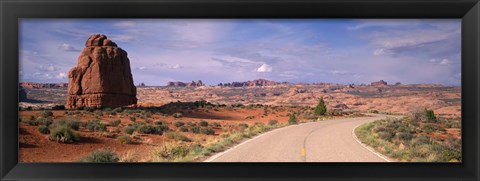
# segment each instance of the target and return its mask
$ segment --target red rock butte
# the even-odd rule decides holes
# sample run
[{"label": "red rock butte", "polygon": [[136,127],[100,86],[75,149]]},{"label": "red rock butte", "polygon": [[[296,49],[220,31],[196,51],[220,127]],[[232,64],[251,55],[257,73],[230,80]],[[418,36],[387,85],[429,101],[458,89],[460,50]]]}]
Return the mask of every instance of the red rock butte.
[{"label": "red rock butte", "polygon": [[85,46],[78,59],[78,64],[69,71],[68,93],[66,105],[66,108],[99,107],[117,107],[135,104],[137,103],[136,92],[136,88],[134,85],[129,60],[127,56],[127,52],[120,48],[113,42],[104,35],[100,34],[94,34],[89,37],[85,44]]}]

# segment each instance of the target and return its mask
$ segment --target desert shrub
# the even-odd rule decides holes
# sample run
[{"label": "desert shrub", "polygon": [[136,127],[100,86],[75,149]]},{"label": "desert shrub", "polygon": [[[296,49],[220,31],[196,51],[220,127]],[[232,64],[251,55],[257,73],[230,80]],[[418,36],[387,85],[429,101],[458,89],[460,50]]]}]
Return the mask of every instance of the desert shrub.
[{"label": "desert shrub", "polygon": [[118,141],[124,144],[129,144],[133,143],[132,139],[128,136],[124,135],[120,136],[117,138]]},{"label": "desert shrub", "polygon": [[208,122],[203,120],[202,119],[199,123],[199,125],[203,127],[207,127],[208,126]]},{"label": "desert shrub", "polygon": [[245,123],[241,123],[238,125],[241,130],[244,130],[248,128],[249,126],[249,125]]},{"label": "desert shrub", "polygon": [[42,125],[40,127],[39,125],[38,131],[43,134],[49,134],[50,132],[49,128],[47,126],[43,125]]},{"label": "desert shrub", "polygon": [[23,122],[23,117],[19,117],[18,120],[19,122]]},{"label": "desert shrub", "polygon": [[401,132],[397,134],[396,137],[400,140],[404,141],[408,141],[412,139],[413,137],[413,135],[411,133],[407,132]]},{"label": "desert shrub", "polygon": [[103,163],[118,162],[119,160],[119,159],[118,155],[111,150],[109,149],[100,149],[93,152],[81,160],[83,162]]},{"label": "desert shrub", "polygon": [[219,128],[222,126],[218,123],[216,122],[214,122],[213,124],[212,122],[212,127]]},{"label": "desert shrub", "polygon": [[439,158],[440,160],[445,162],[452,161],[458,161],[462,160],[462,155],[460,149],[455,149],[445,148],[445,149],[441,151],[440,158]]},{"label": "desert shrub", "polygon": [[190,132],[195,133],[200,133],[200,128],[196,126],[192,126],[190,129]]},{"label": "desert shrub", "polygon": [[29,120],[25,121],[25,124],[32,126],[37,126],[41,123],[39,121],[35,120]]},{"label": "desert shrub", "polygon": [[200,133],[207,135],[214,135],[215,133],[215,131],[211,128],[207,127],[203,127],[201,128],[200,129]]},{"label": "desert shrub", "polygon": [[181,118],[183,116],[182,113],[176,112],[178,113],[174,113],[172,116],[175,118]]},{"label": "desert shrub", "polygon": [[65,110],[65,106],[63,105],[55,105],[50,109],[55,110]]},{"label": "desert shrub", "polygon": [[369,110],[370,113],[378,114],[380,112],[377,110]]},{"label": "desert shrub", "polygon": [[195,103],[193,104],[197,107],[202,107],[202,108],[206,106],[207,103],[208,102],[203,99],[202,99],[198,101],[193,102]]},{"label": "desert shrub", "polygon": [[169,143],[171,144],[166,144],[158,149],[153,151],[155,152],[153,154],[155,158],[156,156],[156,160],[161,161],[172,161],[185,157],[191,152],[192,148],[193,147],[185,144],[175,143]]},{"label": "desert shrub", "polygon": [[104,107],[103,110],[103,111],[108,112],[112,111],[112,108],[108,107]]},{"label": "desert shrub", "polygon": [[123,111],[121,107],[118,107],[112,110],[112,111],[117,113],[121,113]]},{"label": "desert shrub", "polygon": [[426,116],[428,121],[432,122],[436,122],[436,118],[433,110],[427,109],[425,109],[424,112],[425,116]]},{"label": "desert shrub", "polygon": [[197,124],[193,122],[187,122],[187,125],[190,126],[196,126]]},{"label": "desert shrub", "polygon": [[135,122],[136,122],[136,117],[129,117],[130,121]]},{"label": "desert shrub", "polygon": [[101,110],[95,110],[94,113],[99,116],[103,116],[103,111]]},{"label": "desert shrub", "polygon": [[297,124],[297,119],[294,113],[292,114],[290,114],[288,121],[289,124]]},{"label": "desert shrub", "polygon": [[42,112],[42,117],[46,117],[44,118],[50,117],[54,115],[52,111],[47,110]]},{"label": "desert shrub", "polygon": [[86,128],[91,131],[100,132],[105,132],[107,129],[107,125],[105,124],[103,124],[99,121],[101,120],[94,120],[92,121],[88,121],[86,124]]},{"label": "desert shrub", "polygon": [[245,119],[254,119],[256,117],[254,116],[246,116]]},{"label": "desert shrub", "polygon": [[34,115],[30,115],[29,120],[36,120],[36,117]]},{"label": "desert shrub", "polygon": [[143,126],[139,126],[137,129],[137,130],[139,133],[148,134],[156,134],[157,132],[156,128],[150,125],[141,125]]},{"label": "desert shrub", "polygon": [[72,129],[65,125],[58,125],[60,126],[53,127],[49,136],[49,139],[53,141],[56,141],[62,143],[69,143],[76,142],[80,141],[80,137],[79,134],[72,130]]},{"label": "desert shrub", "polygon": [[167,124],[166,121],[162,120],[158,121],[156,121],[155,124],[158,125],[166,125]]},{"label": "desert shrub", "polygon": [[324,101],[322,97],[321,99],[320,97],[319,102],[315,108],[314,111],[315,114],[320,115],[324,115],[327,111],[327,109]]},{"label": "desert shrub", "polygon": [[271,125],[275,125],[279,122],[276,120],[269,120],[268,124]]},{"label": "desert shrub", "polygon": [[68,126],[70,128],[78,131],[80,127],[81,126],[85,126],[86,128],[86,123],[81,122],[77,120],[62,120],[58,122],[60,123],[59,124]]},{"label": "desert shrub", "polygon": [[422,134],[420,135],[419,135],[411,141],[412,146],[417,146],[429,144],[432,142],[431,139],[423,134]]},{"label": "desert shrub", "polygon": [[445,130],[440,126],[432,123],[425,123],[420,126],[420,127],[423,132],[428,133],[426,134],[433,132],[441,130],[439,131],[441,131]]},{"label": "desert shrub", "polygon": [[123,114],[128,115],[132,114],[135,112],[133,110],[129,109],[124,109],[123,112]]},{"label": "desert shrub", "polygon": [[377,133],[379,138],[385,140],[390,141],[394,136],[395,135],[389,132],[380,132],[378,133]]},{"label": "desert shrub", "polygon": [[184,132],[188,132],[188,128],[184,126],[180,126],[182,127],[179,127],[179,131]]},{"label": "desert shrub", "polygon": [[47,118],[42,117],[37,120],[38,124],[48,126],[52,124],[53,122],[52,120]]},{"label": "desert shrub", "polygon": [[129,126],[125,127],[124,131],[128,134],[133,134],[136,129],[136,128],[132,126]]},{"label": "desert shrub", "polygon": [[184,125],[186,124],[182,121],[178,121],[174,123],[174,126],[179,127],[183,126]]},{"label": "desert shrub", "polygon": [[122,122],[119,120],[111,120],[110,122],[109,120],[109,125],[112,126],[117,126]]},{"label": "desert shrub", "polygon": [[178,141],[191,142],[191,141],[188,137],[181,133],[177,132],[167,132],[165,136],[170,139],[172,139]]},{"label": "desert shrub", "polygon": [[170,128],[168,126],[164,125],[160,125],[155,127],[157,134],[162,134],[162,133],[170,130]]},{"label": "desert shrub", "polygon": [[84,110],[88,112],[92,112],[96,109],[93,107],[84,107]]}]

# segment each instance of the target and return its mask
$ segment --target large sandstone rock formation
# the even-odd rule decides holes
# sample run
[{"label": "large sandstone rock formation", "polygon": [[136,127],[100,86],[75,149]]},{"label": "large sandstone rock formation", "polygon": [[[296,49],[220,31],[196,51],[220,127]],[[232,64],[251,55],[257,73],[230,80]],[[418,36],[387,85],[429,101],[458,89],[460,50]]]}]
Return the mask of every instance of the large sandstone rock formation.
[{"label": "large sandstone rock formation", "polygon": [[23,102],[27,101],[27,94],[25,89],[21,86],[19,86],[19,102]]},{"label": "large sandstone rock formation", "polygon": [[245,87],[262,86],[272,86],[284,84],[289,84],[286,82],[278,82],[262,79],[258,79],[256,80],[240,82],[224,83],[218,84],[219,86],[234,87]]},{"label": "large sandstone rock formation", "polygon": [[136,88],[133,83],[129,59],[127,56],[127,52],[118,47],[115,43],[110,40],[104,35],[99,34],[95,34],[90,36],[86,42],[86,46],[79,57],[77,66],[72,68],[69,72],[68,93],[66,108],[99,107],[103,106],[110,107],[118,107],[137,103],[136,92]]}]

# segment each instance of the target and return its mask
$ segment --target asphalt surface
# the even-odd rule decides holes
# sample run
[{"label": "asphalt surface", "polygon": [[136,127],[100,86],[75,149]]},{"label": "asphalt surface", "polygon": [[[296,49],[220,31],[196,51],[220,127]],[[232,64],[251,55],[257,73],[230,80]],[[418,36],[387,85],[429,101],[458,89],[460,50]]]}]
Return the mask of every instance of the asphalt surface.
[{"label": "asphalt surface", "polygon": [[385,118],[382,114],[374,117],[368,117],[352,118],[324,121],[307,123],[280,128],[255,137],[221,153],[215,155],[204,161],[209,162],[385,162],[387,160],[378,155],[358,142],[352,133],[353,129],[361,124]]}]

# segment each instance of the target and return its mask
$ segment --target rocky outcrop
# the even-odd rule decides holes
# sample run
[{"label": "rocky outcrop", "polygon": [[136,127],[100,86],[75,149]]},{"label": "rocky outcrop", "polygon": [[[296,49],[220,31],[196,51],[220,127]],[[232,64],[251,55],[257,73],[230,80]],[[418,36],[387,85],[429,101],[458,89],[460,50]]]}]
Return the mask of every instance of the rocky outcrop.
[{"label": "rocky outcrop", "polygon": [[383,81],[385,80],[381,80],[379,81],[373,82],[372,81],[371,86],[383,86],[387,85],[387,82]]},{"label": "rocky outcrop", "polygon": [[26,82],[23,82],[19,83],[20,86],[27,89],[36,89],[53,88],[67,88],[68,86],[68,84],[66,83],[44,83]]},{"label": "rocky outcrop", "polygon": [[68,94],[67,99],[66,108],[97,107],[118,107],[137,103],[136,92],[136,88],[133,83],[129,59],[127,56],[127,52],[120,48],[113,42],[104,35],[100,34],[95,34],[90,36],[86,42],[85,47],[79,56],[77,66],[72,68],[69,72]]},{"label": "rocky outcrop", "polygon": [[25,89],[21,86],[19,86],[19,102],[26,102],[27,100],[27,94]]},{"label": "rocky outcrop", "polygon": [[278,82],[262,79],[258,79],[256,80],[240,82],[224,83],[218,84],[219,86],[232,87],[241,87],[258,86],[271,86],[285,84],[289,84],[286,82]]},{"label": "rocky outcrop", "polygon": [[184,82],[177,81],[173,82],[167,82],[167,86],[172,87],[197,87],[204,86],[203,82],[200,80],[196,80],[198,81]]},{"label": "rocky outcrop", "polygon": [[146,87],[145,83],[141,82],[143,83],[141,83],[138,85],[136,86],[139,87]]}]

